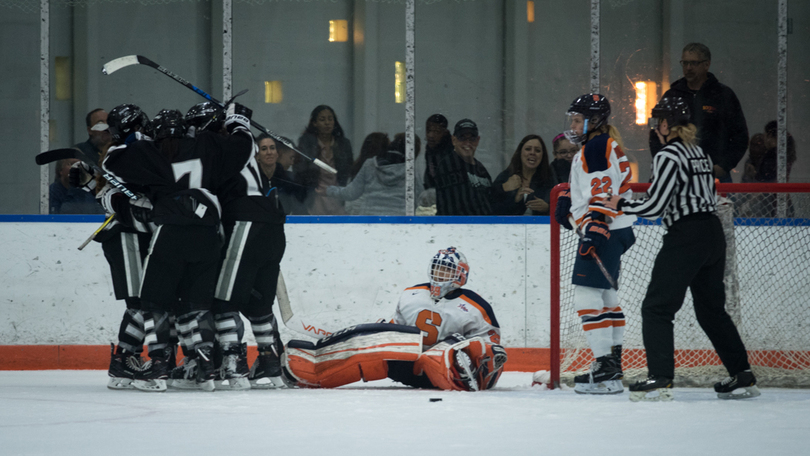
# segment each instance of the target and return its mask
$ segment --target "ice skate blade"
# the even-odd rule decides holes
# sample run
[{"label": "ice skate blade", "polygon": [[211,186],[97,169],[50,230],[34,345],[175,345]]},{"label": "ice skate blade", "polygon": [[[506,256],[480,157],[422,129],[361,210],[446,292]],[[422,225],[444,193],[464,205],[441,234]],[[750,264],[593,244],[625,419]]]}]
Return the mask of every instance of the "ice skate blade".
[{"label": "ice skate blade", "polygon": [[185,390],[199,390],[200,388],[196,381],[197,380],[174,379],[169,381],[168,387],[169,386],[174,389]]},{"label": "ice skate blade", "polygon": [[[755,384],[753,386],[738,388],[731,392],[721,393],[717,393],[717,397],[721,399],[730,400],[744,399],[757,397],[761,395],[761,393]],[[735,393],[734,391],[738,391],[742,389],[743,391],[739,393]]]},{"label": "ice skate blade", "polygon": [[253,380],[249,380],[250,387],[253,389],[276,389],[288,387],[287,386],[280,375],[277,377],[265,377]]},{"label": "ice skate blade", "polygon": [[200,389],[204,391],[210,392],[214,391],[216,387],[212,378],[211,380],[207,380],[202,382],[198,382],[197,384]]},{"label": "ice skate blade", "polygon": [[620,380],[611,380],[595,383],[575,383],[574,391],[579,394],[618,394],[624,392],[623,386]]},{"label": "ice skate blade", "polygon": [[244,377],[238,377],[222,380],[218,380],[214,381],[216,389],[221,390],[229,390],[234,391],[243,390],[247,390],[251,389],[251,385],[248,379]]},{"label": "ice skate blade", "polygon": [[151,380],[134,380],[132,383],[133,387],[139,390],[147,392],[162,392],[166,391],[167,387],[165,379],[155,379]]},{"label": "ice skate blade", "polygon": [[[658,388],[658,389],[647,391],[630,391],[630,401],[635,402],[667,402],[673,400],[673,393],[671,388]],[[658,394],[654,396],[649,396],[648,394],[657,392]]]},{"label": "ice skate blade", "polygon": [[107,385],[109,389],[117,390],[121,390],[132,389],[134,388],[132,384],[133,380],[129,378],[109,377]]}]

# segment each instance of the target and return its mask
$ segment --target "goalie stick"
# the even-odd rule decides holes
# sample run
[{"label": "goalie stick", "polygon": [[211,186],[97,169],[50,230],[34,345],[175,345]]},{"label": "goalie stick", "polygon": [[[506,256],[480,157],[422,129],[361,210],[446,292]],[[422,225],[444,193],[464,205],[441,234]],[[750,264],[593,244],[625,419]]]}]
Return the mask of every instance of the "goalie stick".
[{"label": "goalie stick", "polygon": [[279,310],[285,327],[295,332],[317,339],[321,339],[334,333],[334,331],[328,330],[304,323],[301,319],[300,315],[295,315],[291,307],[287,291],[282,272],[279,271],[276,293],[276,297],[279,304]]},{"label": "goalie stick", "polygon": [[[130,55],[111,60],[103,65],[102,72],[107,75],[111,74],[120,69],[133,65],[142,64],[153,68],[164,74],[202,96],[208,100],[222,108],[226,107],[225,105],[191,83],[144,56],[138,55]],[[297,149],[293,143],[274,133],[268,130],[256,122],[252,120],[250,122],[253,127],[266,134],[276,141],[281,143],[312,162],[319,167],[333,174],[337,174],[337,171],[332,167],[318,159],[310,157]]]},{"label": "goalie stick", "polygon": [[[600,258],[593,249],[590,253],[600,270],[611,286],[615,290],[619,290],[616,282],[610,273],[608,272]],[[572,215],[569,214],[568,219],[571,224],[575,229],[575,231],[581,240],[584,239],[584,235],[581,230],[579,225],[577,224]]]}]

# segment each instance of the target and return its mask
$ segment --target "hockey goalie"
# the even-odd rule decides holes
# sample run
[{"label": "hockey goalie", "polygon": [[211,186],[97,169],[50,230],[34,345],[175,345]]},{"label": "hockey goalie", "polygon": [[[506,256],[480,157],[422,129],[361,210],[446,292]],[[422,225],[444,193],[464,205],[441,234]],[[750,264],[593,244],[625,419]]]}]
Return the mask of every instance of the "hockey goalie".
[{"label": "hockey goalie", "polygon": [[461,287],[466,283],[469,275],[469,266],[464,255],[455,248],[440,250],[432,259],[428,271],[430,282],[407,288],[400,297],[394,316],[390,323],[362,324],[343,329],[315,343],[291,339],[282,356],[283,375],[288,385],[313,388],[333,388],[362,380],[370,381],[388,378],[412,387],[465,391],[478,391],[494,388],[508,359],[504,348],[500,344],[500,329],[491,306],[477,294]]}]

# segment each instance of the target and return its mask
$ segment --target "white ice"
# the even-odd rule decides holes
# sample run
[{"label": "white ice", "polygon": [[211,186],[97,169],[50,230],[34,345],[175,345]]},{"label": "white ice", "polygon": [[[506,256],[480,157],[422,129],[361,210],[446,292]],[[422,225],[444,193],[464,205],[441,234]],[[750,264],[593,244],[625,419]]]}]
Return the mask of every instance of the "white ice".
[{"label": "white ice", "polygon": [[667,403],[630,403],[627,391],[619,395],[598,397],[578,395],[569,389],[551,390],[531,386],[531,374],[506,372],[495,390],[478,393],[445,392],[408,389],[387,381],[360,383],[333,390],[309,390],[301,389],[203,393],[170,391],[159,393],[107,390],[105,371],[1,371],[0,376],[0,455],[248,455],[252,456],[333,455],[592,455],[810,455],[810,390],[763,389],[759,398],[731,401],[718,400],[710,388],[674,388],[675,401]]}]

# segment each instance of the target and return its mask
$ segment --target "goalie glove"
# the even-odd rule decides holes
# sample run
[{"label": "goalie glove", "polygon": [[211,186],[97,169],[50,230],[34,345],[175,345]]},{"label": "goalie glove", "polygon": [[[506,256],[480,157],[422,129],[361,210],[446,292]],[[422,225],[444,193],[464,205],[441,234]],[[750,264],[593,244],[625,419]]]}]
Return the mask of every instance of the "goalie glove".
[{"label": "goalie glove", "polygon": [[591,221],[585,225],[583,232],[583,237],[580,242],[578,253],[583,259],[592,260],[591,252],[597,253],[610,238],[610,231],[608,226],[605,222],[599,221]]},{"label": "goalie glove", "polygon": [[79,161],[72,165],[69,171],[69,186],[83,189],[84,191],[91,192],[95,189],[96,185],[94,177],[94,170],[86,163]]},{"label": "goalie glove", "polygon": [[227,108],[227,113],[224,124],[229,133],[233,134],[234,132],[242,129],[249,133],[250,131],[250,120],[252,116],[252,110],[238,103],[231,103]]},{"label": "goalie glove", "polygon": [[555,220],[562,226],[569,230],[574,229],[568,220],[568,216],[570,212],[571,206],[570,190],[567,189],[560,192],[558,196],[557,203],[554,213]]}]

